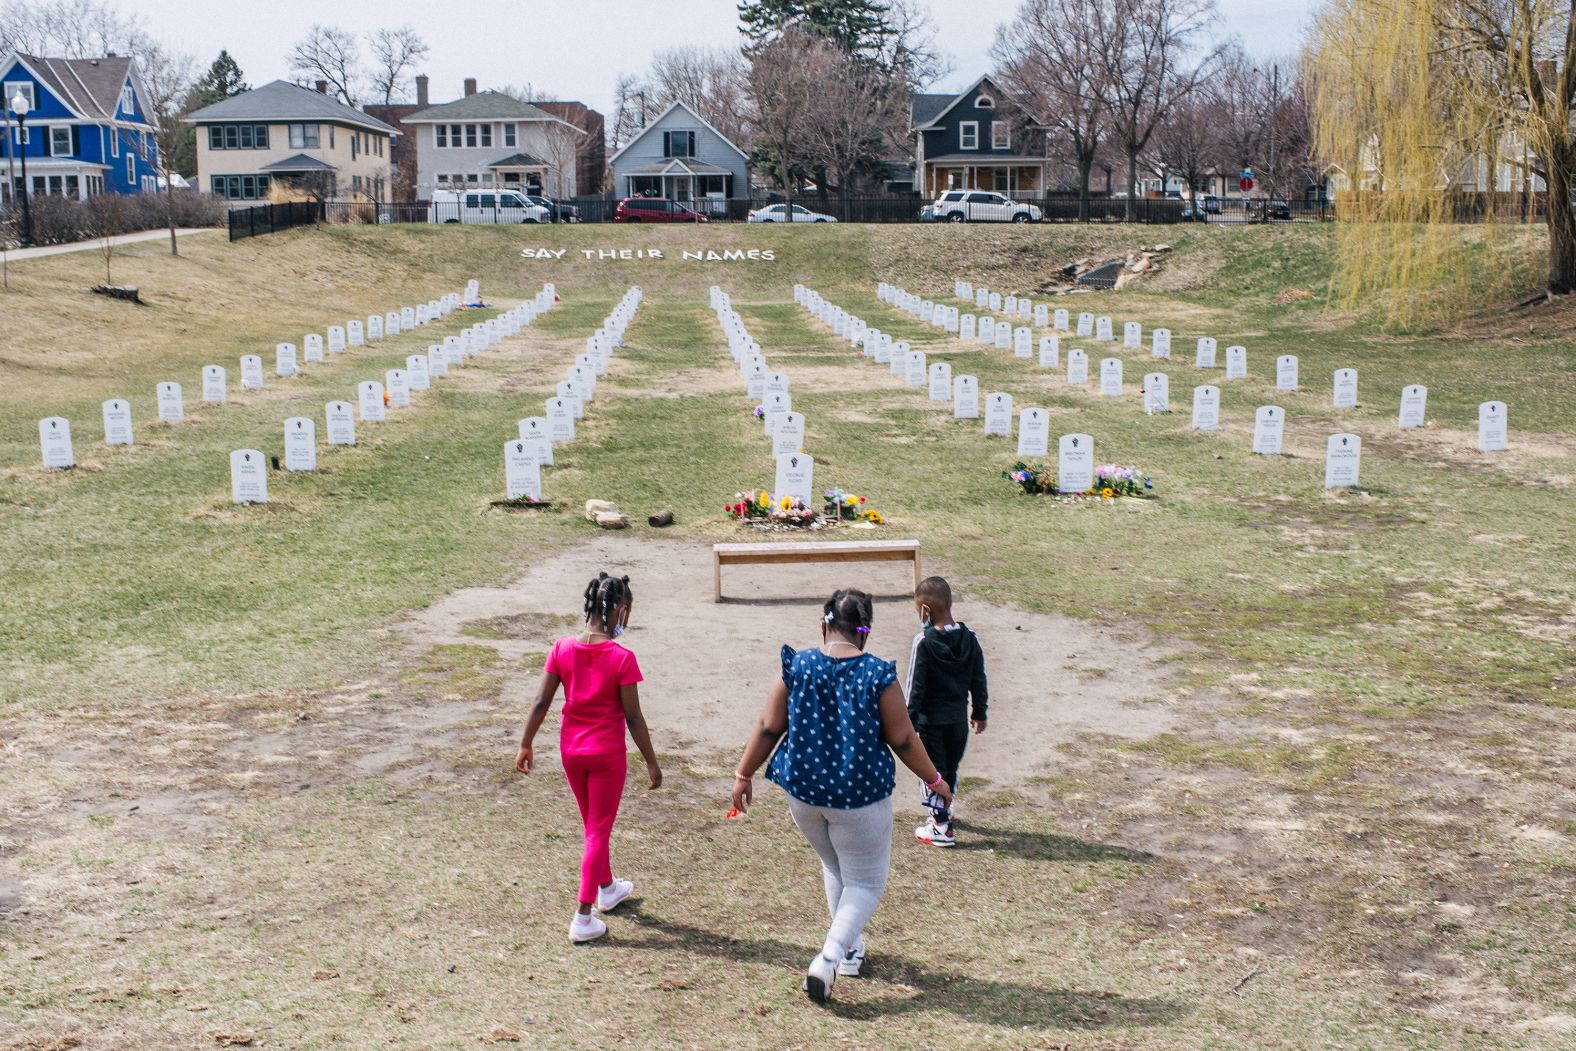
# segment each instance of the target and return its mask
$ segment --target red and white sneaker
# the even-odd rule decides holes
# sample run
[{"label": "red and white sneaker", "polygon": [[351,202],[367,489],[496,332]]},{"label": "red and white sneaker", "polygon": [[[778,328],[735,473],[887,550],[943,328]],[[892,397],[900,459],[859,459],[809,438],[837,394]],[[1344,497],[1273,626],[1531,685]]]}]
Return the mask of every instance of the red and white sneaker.
[{"label": "red and white sneaker", "polygon": [[939,823],[932,818],[915,829],[915,837],[917,841],[939,847],[952,847],[956,844],[952,831],[951,822]]}]

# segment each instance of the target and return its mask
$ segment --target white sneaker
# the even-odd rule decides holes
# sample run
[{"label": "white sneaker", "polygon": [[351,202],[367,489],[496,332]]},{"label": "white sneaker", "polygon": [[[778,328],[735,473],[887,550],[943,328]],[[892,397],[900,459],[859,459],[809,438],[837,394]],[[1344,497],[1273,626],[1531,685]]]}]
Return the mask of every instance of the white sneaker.
[{"label": "white sneaker", "polygon": [[581,914],[577,912],[574,917],[569,928],[569,940],[573,943],[582,943],[592,941],[605,935],[608,929],[605,923],[594,914]]},{"label": "white sneaker", "polygon": [[605,888],[599,888],[597,898],[597,907],[598,911],[605,914],[632,895],[633,891],[632,881],[622,879],[614,877],[610,885],[611,889]]},{"label": "white sneaker", "polygon": [[808,966],[803,988],[811,1001],[820,1004],[826,1004],[831,998],[831,991],[838,972],[838,964],[826,958],[818,953]]},{"label": "white sneaker", "polygon": [[932,819],[915,829],[915,837],[919,842],[926,843],[938,847],[953,847],[956,842],[951,830],[951,823],[941,824]]},{"label": "white sneaker", "polygon": [[854,947],[850,948],[839,963],[837,969],[839,976],[859,976],[862,965],[865,959],[866,952],[864,943],[861,939]]}]

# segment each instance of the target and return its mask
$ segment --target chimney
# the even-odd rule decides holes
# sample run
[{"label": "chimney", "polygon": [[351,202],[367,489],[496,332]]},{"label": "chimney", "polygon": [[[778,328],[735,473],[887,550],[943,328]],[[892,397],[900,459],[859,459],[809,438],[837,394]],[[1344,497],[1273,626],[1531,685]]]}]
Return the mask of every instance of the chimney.
[{"label": "chimney", "polygon": [[328,88],[328,81],[320,79],[315,82],[317,92],[321,94],[327,94]]},{"label": "chimney", "polygon": [[106,58],[116,58],[117,56],[116,52],[112,50],[108,50],[106,53]]},{"label": "chimney", "polygon": [[424,74],[415,76],[416,94],[416,105],[426,108],[429,104],[429,79],[427,75]]},{"label": "chimney", "polygon": [[477,93],[477,80],[474,78],[466,78],[464,81],[464,95],[468,97]]}]

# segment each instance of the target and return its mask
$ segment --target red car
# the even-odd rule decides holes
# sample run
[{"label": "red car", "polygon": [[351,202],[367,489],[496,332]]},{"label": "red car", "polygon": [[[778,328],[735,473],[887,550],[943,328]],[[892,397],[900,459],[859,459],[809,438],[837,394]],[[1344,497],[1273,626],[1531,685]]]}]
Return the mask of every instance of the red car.
[{"label": "red car", "polygon": [[703,223],[708,221],[706,217],[676,201],[662,198],[632,197],[621,201],[615,211],[614,221],[621,223],[648,222],[680,222]]}]

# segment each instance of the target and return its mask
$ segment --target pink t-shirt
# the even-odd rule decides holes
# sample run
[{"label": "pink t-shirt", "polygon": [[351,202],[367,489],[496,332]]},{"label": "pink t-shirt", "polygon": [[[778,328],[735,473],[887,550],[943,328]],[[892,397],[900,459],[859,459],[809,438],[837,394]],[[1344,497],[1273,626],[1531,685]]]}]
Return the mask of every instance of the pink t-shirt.
[{"label": "pink t-shirt", "polygon": [[547,658],[544,672],[559,676],[565,691],[559,751],[565,754],[590,755],[626,751],[626,722],[619,687],[643,681],[635,655],[617,642],[585,644],[566,636],[555,643]]}]

